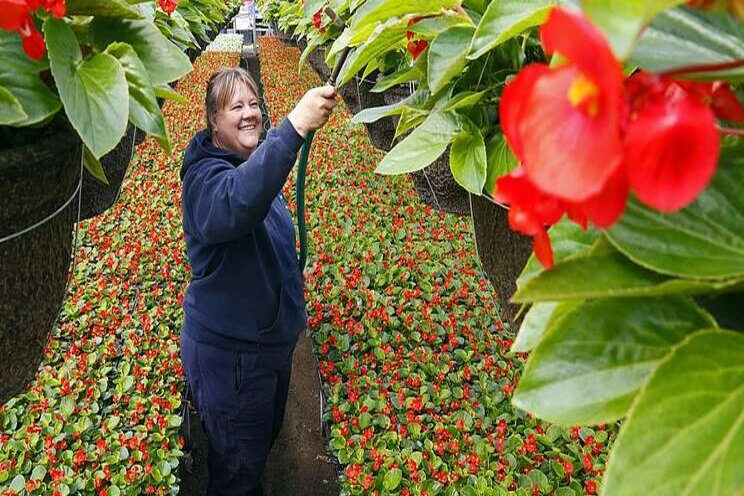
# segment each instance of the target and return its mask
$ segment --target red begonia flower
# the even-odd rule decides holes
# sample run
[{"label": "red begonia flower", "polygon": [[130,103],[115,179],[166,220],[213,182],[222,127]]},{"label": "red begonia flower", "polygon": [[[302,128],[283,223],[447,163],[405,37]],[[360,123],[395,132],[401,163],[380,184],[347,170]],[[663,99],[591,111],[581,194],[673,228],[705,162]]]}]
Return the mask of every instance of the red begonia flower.
[{"label": "red begonia flower", "polygon": [[713,111],[693,95],[670,83],[663,98],[652,98],[646,101],[642,107],[632,113],[625,138],[625,170],[631,186],[641,201],[662,212],[672,212],[684,207],[694,200],[710,181],[716,169],[720,144]]},{"label": "red begonia flower", "polygon": [[506,138],[521,161],[531,181],[539,188],[569,201],[581,201],[597,194],[622,162],[622,148],[620,131],[622,84],[623,78],[621,66],[614,56],[608,43],[601,33],[579,14],[555,8],[541,30],[542,42],[547,53],[557,52],[569,60],[566,64],[553,68],[537,65],[522,71],[505,89],[500,104],[500,115]]},{"label": "red begonia flower", "polygon": [[23,26],[24,22],[29,15],[29,7],[25,0],[0,0],[0,12],[3,12],[0,16],[0,29],[7,31],[17,31]]},{"label": "red begonia flower", "polygon": [[415,61],[421,53],[425,50],[429,43],[425,40],[417,40],[415,41],[409,41],[407,47],[408,51],[412,56],[413,60]]},{"label": "red begonia flower", "polygon": [[177,8],[178,1],[176,0],[158,0],[160,5],[161,9],[169,15],[171,15],[173,11]]},{"label": "red begonia flower", "polygon": [[66,11],[66,7],[65,0],[45,0],[45,8],[54,18],[59,19],[65,15]]},{"label": "red begonia flower", "polygon": [[624,211],[629,193],[629,187],[624,168],[620,167],[606,182],[602,190],[593,196],[581,202],[567,205],[566,210],[570,218],[585,229],[589,221],[599,229],[608,228],[619,219]]},{"label": "red begonia flower", "polygon": [[728,83],[716,82],[712,86],[712,98],[711,107],[716,117],[720,119],[738,122],[744,122],[744,106],[738,100]]},{"label": "red begonia flower", "polygon": [[546,227],[554,224],[561,218],[565,210],[561,201],[557,198],[541,191],[531,183],[524,170],[521,166],[508,175],[498,179],[494,196],[497,201],[507,203],[510,207],[508,216],[509,224],[511,229],[529,236],[533,237],[533,251],[543,265],[548,268],[552,267],[552,250],[550,246],[550,240],[546,232]]},{"label": "red begonia flower", "polygon": [[23,25],[19,30],[22,38],[22,43],[24,50],[28,57],[34,60],[43,60],[46,49],[44,40],[42,36],[36,28],[31,18],[27,17]]},{"label": "red begonia flower", "polygon": [[315,27],[315,28],[320,29],[322,24],[322,18],[323,8],[321,8],[313,14],[312,18],[312,22]]}]

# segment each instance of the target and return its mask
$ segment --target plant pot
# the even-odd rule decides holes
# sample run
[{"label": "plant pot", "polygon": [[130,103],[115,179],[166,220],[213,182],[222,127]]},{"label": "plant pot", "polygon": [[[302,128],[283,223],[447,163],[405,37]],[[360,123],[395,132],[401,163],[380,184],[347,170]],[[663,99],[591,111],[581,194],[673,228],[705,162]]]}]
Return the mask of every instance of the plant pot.
[{"label": "plant pot", "polygon": [[86,169],[84,173],[82,193],[81,220],[91,218],[101,214],[110,208],[117,200],[134,151],[136,128],[129,123],[125,135],[113,150],[104,156],[100,160],[109,183],[105,184],[91,175]]},{"label": "plant pot", "polygon": [[516,281],[523,269],[531,253],[532,242],[531,238],[511,230],[508,224],[508,210],[480,196],[471,195],[473,211],[473,221],[478,253],[480,259],[487,276],[497,292],[502,309],[502,318],[511,323],[514,330],[520,321],[515,319],[519,307],[509,304],[509,300],[516,290]]},{"label": "plant pot", "polygon": [[80,178],[81,144],[75,132],[61,119],[57,119],[44,130],[42,136],[31,143],[4,150],[0,154],[0,229],[0,239],[19,232],[36,224],[59,210],[52,218],[23,234],[0,244],[0,350],[0,405],[22,391],[35,376],[51,331],[64,298],[70,260],[73,228],[77,217],[78,201],[77,189]]}]

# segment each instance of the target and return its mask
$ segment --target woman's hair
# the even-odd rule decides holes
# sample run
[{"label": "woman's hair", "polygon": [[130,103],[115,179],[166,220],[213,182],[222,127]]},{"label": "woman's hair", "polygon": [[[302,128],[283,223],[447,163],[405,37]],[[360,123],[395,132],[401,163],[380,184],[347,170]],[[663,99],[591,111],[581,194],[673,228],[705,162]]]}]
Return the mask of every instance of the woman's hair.
[{"label": "woman's hair", "polygon": [[222,109],[226,106],[236,93],[240,85],[246,85],[253,93],[257,98],[259,93],[256,82],[246,70],[238,67],[224,67],[211,75],[207,88],[205,101],[206,119],[207,127],[210,137],[212,133],[212,120],[217,114]]}]

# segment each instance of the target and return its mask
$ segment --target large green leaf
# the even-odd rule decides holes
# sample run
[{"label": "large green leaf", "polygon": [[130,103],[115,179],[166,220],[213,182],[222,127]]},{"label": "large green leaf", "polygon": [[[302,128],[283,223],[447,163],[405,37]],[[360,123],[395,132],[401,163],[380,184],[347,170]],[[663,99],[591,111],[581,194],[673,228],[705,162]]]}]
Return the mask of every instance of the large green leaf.
[{"label": "large green leaf", "polygon": [[110,43],[118,41],[127,43],[132,46],[146,68],[153,86],[170,82],[180,78],[191,71],[192,67],[188,58],[178,47],[166,39],[152,23],[145,21],[96,17],[90,24],[90,37],[96,49],[103,52]]},{"label": "large green leaf", "polygon": [[125,0],[66,0],[67,15],[74,15],[97,16],[138,19],[143,17],[137,9],[132,7]]},{"label": "large green leaf", "polygon": [[535,26],[542,24],[545,20],[553,2],[549,0],[504,0],[502,1],[491,1],[477,28],[469,51],[468,58],[475,59],[483,55],[495,47],[508,40]]},{"label": "large green leaf", "polygon": [[311,18],[324,4],[326,0],[304,0],[303,3],[304,13],[307,18]]},{"label": "large green leaf", "polygon": [[12,72],[29,73],[29,74],[41,72],[49,67],[48,60],[36,61],[29,58],[26,54],[23,48],[21,38],[16,32],[8,32],[0,29],[0,67],[5,71]]},{"label": "large green leaf", "polygon": [[459,123],[455,114],[446,112],[432,112],[425,121],[408,136],[390,151],[377,166],[376,172],[382,174],[400,174],[419,170],[429,165],[442,154],[460,129]]},{"label": "large green leaf", "polygon": [[0,74],[0,85],[9,91],[20,103],[27,117],[14,123],[15,126],[28,126],[44,122],[58,112],[62,105],[60,100],[38,76],[32,73],[16,71],[5,71]]},{"label": "large green leaf", "polygon": [[365,109],[358,113],[352,118],[352,122],[356,124],[363,123],[369,123],[374,122],[384,117],[401,114],[403,107],[412,101],[412,95],[407,98],[389,105]]},{"label": "large green leaf", "polygon": [[549,325],[555,322],[554,316],[559,306],[564,306],[572,309],[577,303],[571,302],[560,303],[554,302],[541,302],[532,305],[525,315],[520,327],[516,338],[510,350],[513,352],[529,352],[541,341],[543,336],[547,333]]},{"label": "large green leaf", "polygon": [[337,79],[337,86],[342,86],[353,78],[359,71],[376,58],[392,49],[405,38],[406,26],[406,21],[394,18],[380,25],[373,31],[368,40],[360,46],[353,50],[344,63]]},{"label": "large green leaf", "polygon": [[453,139],[450,155],[450,165],[453,176],[458,183],[470,193],[481,195],[486,179],[487,166],[486,161],[486,149],[483,137],[479,129],[470,123]]},{"label": "large green leaf", "polygon": [[506,141],[504,135],[499,133],[493,136],[489,141],[487,145],[487,178],[484,188],[492,196],[495,190],[496,182],[499,178],[508,174],[513,170],[517,168],[519,162]]},{"label": "large green leaf", "polygon": [[605,251],[600,253],[590,253],[574,256],[556,264],[551,270],[539,272],[520,285],[512,300],[517,303],[613,297],[646,296],[655,296],[679,294],[693,295],[722,290],[730,290],[744,286],[744,279],[734,279],[722,281],[706,281],[672,278],[644,268],[634,263],[617,251]]},{"label": "large green leaf", "polygon": [[428,86],[432,93],[436,93],[446,85],[456,76],[461,74],[467,63],[466,55],[475,29],[470,26],[455,26],[441,32],[432,42],[428,50],[428,57],[427,80]]},{"label": "large green leaf", "polygon": [[[697,9],[677,8],[660,13],[649,27],[645,29],[630,57],[631,62],[642,68],[654,72],[660,72],[680,67],[729,62],[744,59],[744,25],[732,16],[703,12]],[[697,73],[694,77],[711,80],[744,80],[744,66],[721,71]]]},{"label": "large green leaf", "polygon": [[682,277],[718,280],[744,276],[744,196],[741,192],[741,187],[744,183],[744,146],[726,148],[717,172],[712,182],[694,203],[677,213],[666,215],[644,206],[636,201],[629,202],[626,212],[619,222],[607,233],[608,238],[619,250],[640,265],[662,273]]},{"label": "large green leaf", "polygon": [[620,59],[626,59],[630,54],[641,30],[657,13],[685,2],[682,0],[582,0],[581,4],[584,11],[594,24],[602,30],[608,39],[616,56]]},{"label": "large green leaf", "polygon": [[118,59],[125,73],[129,92],[129,120],[136,126],[149,134],[153,135],[165,150],[170,152],[170,144],[168,138],[167,131],[161,111],[156,99],[155,93],[146,70],[143,64],[131,46],[125,43],[117,43],[110,44],[106,51]]},{"label": "large green leaf", "polygon": [[422,19],[409,27],[409,30],[417,35],[421,38],[428,39],[434,39],[440,33],[445,30],[455,26],[472,26],[470,19],[457,15],[442,15],[438,16]]},{"label": "large green leaf", "polygon": [[681,298],[652,299],[628,298],[624,299],[603,299],[576,306],[561,317],[548,331],[531,354],[513,399],[515,405],[545,420],[563,424],[592,424],[617,420],[625,415],[637,393],[671,348],[699,329],[714,326],[715,322],[690,300]]},{"label": "large green leaf", "polygon": [[[550,228],[549,233],[553,250],[555,263],[558,263],[568,258],[584,252],[588,253],[594,244],[598,241],[600,234],[596,229],[590,228],[586,230],[582,230],[580,226],[565,218]],[[532,278],[544,272],[544,269],[534,255],[530,256],[525,267],[517,280],[517,288],[522,287]]]},{"label": "large green leaf", "polygon": [[103,53],[96,54],[84,61],[74,31],[63,21],[50,18],[43,23],[47,42],[52,73],[69,120],[85,144],[98,159],[113,148],[125,133],[128,117],[129,99],[125,74],[119,62],[113,56]]},{"label": "large green leaf", "polygon": [[675,496],[691,495],[724,496],[744,494],[744,471],[742,467],[742,449],[744,442],[744,334],[729,331],[705,330],[693,336],[674,350],[667,360],[658,367],[631,410],[611,453],[604,484],[604,494],[613,496],[662,495]]},{"label": "large green leaf", "polygon": [[1,86],[0,87],[0,125],[10,125],[15,123],[24,121],[28,117],[26,113],[17,98],[9,91]]},{"label": "large green leaf", "polygon": [[383,22],[393,17],[400,17],[410,14],[414,14],[423,16],[440,13],[444,9],[452,9],[459,5],[461,0],[368,0],[355,12],[351,25],[352,29],[367,25]]}]

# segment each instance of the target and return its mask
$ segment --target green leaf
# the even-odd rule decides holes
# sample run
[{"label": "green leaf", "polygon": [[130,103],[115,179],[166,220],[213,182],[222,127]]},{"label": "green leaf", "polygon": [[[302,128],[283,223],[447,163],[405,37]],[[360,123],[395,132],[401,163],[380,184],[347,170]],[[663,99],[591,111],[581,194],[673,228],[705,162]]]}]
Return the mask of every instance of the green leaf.
[{"label": "green leaf", "polygon": [[127,84],[123,69],[115,58],[105,53],[97,53],[84,61],[76,38],[72,30],[64,21],[48,18],[44,25],[52,73],[68,118],[85,144],[98,159],[114,148],[125,132],[128,118],[128,101]]},{"label": "green leaf", "polygon": [[390,491],[394,491],[399,485],[402,479],[402,471],[396,468],[388,471],[385,475],[383,483],[386,490]]},{"label": "green leaf", "polygon": [[744,197],[739,190],[744,182],[744,146],[725,148],[716,174],[713,180],[696,201],[681,211],[671,214],[664,214],[644,206],[634,200],[629,202],[626,212],[617,224],[607,232],[608,238],[621,252],[640,265],[668,275],[710,280],[721,280],[744,276]]},{"label": "green leaf", "polygon": [[171,42],[150,22],[143,20],[134,20],[97,17],[90,24],[90,35],[91,41],[97,50],[104,51],[109,44],[117,41],[127,43],[132,46],[146,68],[153,85],[159,85],[173,81],[180,78],[191,71],[192,67],[187,56],[175,45]]},{"label": "green leaf", "polygon": [[484,189],[491,195],[495,194],[496,185],[496,181],[500,178],[508,174],[518,166],[519,162],[511,150],[503,134],[499,133],[491,137],[487,145],[487,177]]},{"label": "green leaf", "polygon": [[470,26],[455,26],[441,32],[431,43],[428,50],[427,84],[432,93],[436,93],[449,83],[455,76],[461,74],[467,63],[466,55],[475,29]]},{"label": "green leaf", "polygon": [[453,176],[458,183],[469,192],[480,195],[486,180],[486,150],[484,141],[479,129],[473,123],[468,123],[461,132],[457,135],[452,143],[450,158],[450,165]]},{"label": "green leaf", "polygon": [[47,472],[46,468],[42,465],[36,465],[33,469],[30,478],[32,480],[43,480]]},{"label": "green leaf", "polygon": [[602,30],[610,42],[613,51],[617,57],[622,60],[629,56],[640,32],[644,25],[651,21],[655,15],[664,10],[680,4],[685,0],[584,0],[580,3],[584,12],[593,22],[596,26]]},{"label": "green leaf", "polygon": [[[538,344],[547,331],[549,322],[554,321],[553,317],[559,304],[555,302],[534,303],[525,315],[521,325],[516,339],[511,347],[510,351],[515,352],[529,352]],[[572,303],[563,303],[572,309],[575,305]]]},{"label": "green leaf", "polygon": [[[583,252],[588,252],[600,237],[600,233],[596,229],[590,228],[586,230],[582,230],[580,226],[564,218],[552,227],[549,231],[554,254],[554,262],[558,263],[570,257]],[[525,267],[517,280],[517,286],[520,287],[524,285],[531,279],[545,270],[533,254],[531,255]]]},{"label": "green leaf", "polygon": [[369,108],[361,111],[352,118],[351,122],[356,124],[363,123],[369,123],[374,122],[384,117],[400,114],[403,107],[412,101],[412,96],[405,99],[390,105]]},{"label": "green leaf", "polygon": [[342,86],[348,82],[361,70],[369,63],[378,57],[389,51],[394,49],[398,43],[405,39],[406,28],[406,21],[396,18],[392,18],[377,27],[363,44],[352,51],[345,61],[340,71],[337,81],[337,87]]},{"label": "green leaf", "polygon": [[671,278],[636,265],[617,251],[611,251],[595,254],[590,253],[574,256],[556,264],[551,270],[540,272],[526,282],[520,285],[512,300],[516,303],[521,303],[541,301],[561,301],[575,299],[587,299],[607,297],[653,296],[679,294],[691,295],[723,290],[730,290],[744,286],[744,279],[735,279],[720,281],[699,281],[688,279]]},{"label": "green leaf", "polygon": [[1,86],[0,87],[0,125],[11,125],[15,123],[22,122],[28,118],[28,116],[18,100],[9,90]]},{"label": "green leaf", "polygon": [[38,73],[49,68],[48,60],[36,61],[29,58],[25,53],[22,44],[21,37],[15,32],[10,32],[0,29],[0,67],[9,72],[23,73],[27,73],[31,74]]},{"label": "green leaf", "polygon": [[473,37],[468,56],[469,59],[477,59],[495,47],[531,28],[542,24],[545,20],[553,2],[546,0],[504,0],[491,2],[481,20]]},{"label": "green leaf", "polygon": [[[744,25],[732,16],[706,12],[697,9],[675,8],[661,13],[653,20],[652,25],[645,29],[630,57],[630,61],[637,66],[652,72],[663,72],[678,67],[728,62],[744,59]],[[744,66],[715,72],[711,71],[685,75],[689,77],[710,80],[744,81]]]},{"label": "green leaf", "polygon": [[122,0],[66,0],[66,10],[68,15],[74,15],[97,16],[136,19],[141,19],[143,17],[137,9],[130,7],[126,1]]},{"label": "green leaf", "polygon": [[75,407],[75,400],[71,397],[67,396],[63,397],[60,403],[60,412],[62,416],[67,417],[71,415],[74,411]]},{"label": "green leaf", "polygon": [[453,138],[461,129],[456,115],[445,112],[432,112],[425,121],[408,136],[394,147],[377,166],[376,172],[382,174],[400,174],[419,170],[429,165],[443,153]]},{"label": "green leaf", "polygon": [[105,184],[110,184],[106,176],[102,165],[98,159],[94,156],[87,146],[83,146],[83,158],[85,167],[91,175],[100,181]]},{"label": "green leaf", "polygon": [[742,468],[742,449],[744,439],[744,334],[729,331],[707,330],[696,334],[674,350],[665,362],[658,367],[631,410],[611,453],[604,484],[604,494],[619,496],[644,494],[725,496],[742,494],[744,490],[744,472]]},{"label": "green leaf", "polygon": [[459,5],[460,0],[368,0],[355,12],[351,25],[352,29],[367,25],[383,22],[394,17],[401,17],[407,14],[415,14],[419,16],[424,16],[436,14],[440,12],[444,9],[452,9]]},{"label": "green leaf", "polygon": [[190,103],[189,100],[174,90],[166,84],[164,84],[160,86],[155,86],[154,91],[156,97],[171,100],[177,103],[186,105]]},{"label": "green leaf", "polygon": [[18,473],[12,480],[9,486],[9,490],[19,493],[24,490],[25,485],[26,481],[24,476]]},{"label": "green leaf", "polygon": [[325,0],[307,0],[303,2],[304,13],[306,18],[311,19],[314,14],[325,4]]},{"label": "green leaf", "polygon": [[513,399],[515,405],[545,420],[566,425],[580,424],[587,425],[617,420],[625,415],[637,393],[654,370],[674,346],[699,329],[715,326],[715,322],[691,300],[680,298],[653,299],[629,298],[625,299],[603,299],[579,305],[565,313],[549,330],[531,354]]},{"label": "green leaf", "polygon": [[14,123],[17,126],[28,126],[41,123],[49,119],[61,109],[62,105],[60,100],[38,76],[32,73],[12,71],[0,72],[0,87],[4,87],[18,100],[27,116],[24,120]]},{"label": "green leaf", "polygon": [[410,67],[406,66],[393,73],[385,76],[379,79],[370,91],[374,93],[382,92],[394,86],[418,80],[421,76],[421,72],[417,66],[412,66]]},{"label": "green leaf", "polygon": [[125,43],[114,42],[106,48],[106,52],[117,58],[122,66],[127,80],[129,93],[129,120],[137,127],[154,136],[165,150],[170,153],[170,145],[164,120],[156,99],[155,93],[146,70],[143,64],[131,46]]},{"label": "green leaf", "polygon": [[429,39],[433,39],[441,32],[455,26],[473,26],[470,20],[459,15],[440,15],[435,17],[425,18],[420,20],[408,28],[412,32],[416,34],[418,38]]}]

